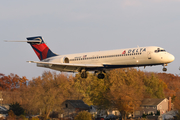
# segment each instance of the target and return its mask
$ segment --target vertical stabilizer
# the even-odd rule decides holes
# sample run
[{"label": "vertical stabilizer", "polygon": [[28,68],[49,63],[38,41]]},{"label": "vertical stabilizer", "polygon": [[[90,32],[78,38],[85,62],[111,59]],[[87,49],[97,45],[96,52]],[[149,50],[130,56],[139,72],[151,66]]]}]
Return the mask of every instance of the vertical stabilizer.
[{"label": "vertical stabilizer", "polygon": [[29,43],[32,47],[39,59],[41,60],[55,56],[58,56],[52,52],[44,42],[41,36],[37,36],[35,37],[29,37],[27,38],[28,42],[26,43]]}]

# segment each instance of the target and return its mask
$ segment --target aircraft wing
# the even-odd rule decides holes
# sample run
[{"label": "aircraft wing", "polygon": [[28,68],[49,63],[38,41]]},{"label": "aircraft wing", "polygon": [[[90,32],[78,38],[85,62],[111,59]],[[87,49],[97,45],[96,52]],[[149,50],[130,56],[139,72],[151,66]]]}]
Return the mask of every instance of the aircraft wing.
[{"label": "aircraft wing", "polygon": [[104,67],[102,63],[102,65],[90,64],[79,64],[65,63],[60,63],[48,62],[34,61],[28,61],[26,62],[33,63],[37,63],[37,66],[42,67],[46,67],[51,68],[56,70],[69,71],[78,71],[78,69],[85,68],[93,68]]}]

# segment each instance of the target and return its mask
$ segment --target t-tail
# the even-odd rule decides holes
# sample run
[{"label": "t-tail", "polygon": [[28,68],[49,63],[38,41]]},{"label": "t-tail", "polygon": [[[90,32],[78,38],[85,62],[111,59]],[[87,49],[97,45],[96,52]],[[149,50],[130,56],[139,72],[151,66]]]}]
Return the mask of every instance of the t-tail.
[{"label": "t-tail", "polygon": [[27,40],[28,40],[27,43],[29,43],[32,47],[39,59],[41,60],[55,56],[58,56],[50,50],[43,40],[41,36],[37,36],[35,37],[28,37]]}]

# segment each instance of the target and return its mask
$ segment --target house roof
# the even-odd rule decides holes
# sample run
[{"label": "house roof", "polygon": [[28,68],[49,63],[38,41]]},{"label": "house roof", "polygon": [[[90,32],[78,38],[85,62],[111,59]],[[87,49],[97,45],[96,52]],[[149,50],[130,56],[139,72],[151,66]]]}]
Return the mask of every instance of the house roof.
[{"label": "house roof", "polygon": [[0,111],[8,111],[5,107],[1,106],[0,107]]},{"label": "house roof", "polygon": [[141,106],[156,106],[164,100],[166,98],[161,99],[151,98],[147,98],[149,99],[144,99],[141,104]]},{"label": "house roof", "polygon": [[88,108],[90,107],[81,100],[67,100],[64,102],[67,102],[71,104],[74,108],[86,109],[90,109]]}]

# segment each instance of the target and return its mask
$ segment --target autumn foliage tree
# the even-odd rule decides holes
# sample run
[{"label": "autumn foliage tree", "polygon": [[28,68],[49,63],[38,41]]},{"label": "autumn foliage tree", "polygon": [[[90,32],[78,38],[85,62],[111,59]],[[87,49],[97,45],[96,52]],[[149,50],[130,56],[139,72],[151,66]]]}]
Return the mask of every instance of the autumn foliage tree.
[{"label": "autumn foliage tree", "polygon": [[117,70],[112,70],[110,76],[110,84],[111,82],[110,90],[107,97],[109,98],[113,107],[117,109],[121,112],[123,118],[125,119],[127,114],[132,112],[140,105],[141,101],[143,98],[144,89],[142,80],[140,79],[143,74],[141,71],[137,71],[136,69],[115,69]]},{"label": "autumn foliage tree", "polygon": [[[99,79],[91,73],[88,73],[88,78],[81,78],[79,73],[75,77],[69,76],[64,74],[46,71],[42,75],[35,78],[29,81],[25,77],[19,77],[18,75],[12,74],[5,76],[4,74],[0,74],[0,90],[3,90],[5,94],[9,96],[3,96],[4,100],[8,103],[18,102],[25,110],[27,114],[40,114],[44,119],[48,118],[51,111],[61,111],[61,103],[68,99],[79,100],[79,99],[83,100],[86,104],[91,105],[96,105],[100,109],[117,109],[121,112],[124,117],[129,113],[138,108],[143,98],[162,98],[172,96],[174,104],[178,108],[176,109],[180,109],[180,88],[179,90],[180,82],[180,77],[177,75],[161,73],[153,73],[145,72],[132,68],[128,68],[124,69],[115,69],[110,71],[106,73],[104,79]],[[28,86],[26,83],[28,82]]]},{"label": "autumn foliage tree", "polygon": [[89,112],[85,111],[81,111],[81,113],[80,111],[76,117],[75,115],[75,120],[92,120],[92,116]]},{"label": "autumn foliage tree", "polygon": [[125,69],[115,69],[105,74],[105,78],[103,79],[98,79],[97,77],[90,73],[86,79],[82,79],[78,73],[74,79],[74,86],[77,90],[82,96],[81,96],[84,102],[90,105],[94,105],[98,106],[99,109],[117,109],[123,113],[124,117],[129,113],[138,108],[143,98],[163,98],[164,96],[164,89],[166,85],[163,81],[159,79],[157,75],[153,73],[146,73],[142,71],[133,68],[129,68]]},{"label": "autumn foliage tree", "polygon": [[103,79],[99,79],[95,76],[93,74],[89,73],[88,77],[85,79],[80,77],[80,73],[79,75],[78,73],[74,79],[74,87],[76,90],[76,94],[80,94],[79,96],[86,104],[91,105],[95,105],[101,107],[103,104],[103,107],[107,107],[108,103],[108,101],[106,97],[103,95],[108,92],[109,86],[108,76],[109,75],[105,74],[105,78]]},{"label": "autumn foliage tree", "polygon": [[66,75],[53,73],[49,72],[44,72],[42,75],[30,81],[28,86],[21,87],[20,92],[21,90],[21,95],[23,103],[22,106],[26,109],[29,114],[40,114],[44,119],[48,119],[49,115],[52,111],[53,110],[60,110],[62,102],[64,101],[72,94],[71,87],[72,81],[70,76],[69,79]]},{"label": "autumn foliage tree", "polygon": [[22,86],[22,85],[26,85],[26,84],[28,80],[27,78],[23,76],[24,77],[20,77],[16,74],[12,74],[12,72],[10,75],[6,76],[4,74],[0,73],[0,91],[8,90],[12,90],[11,91],[16,89]]},{"label": "autumn foliage tree", "polygon": [[28,80],[25,76],[21,77],[20,77],[16,74],[12,74],[12,72],[9,76],[8,74],[7,76],[1,73],[0,74],[0,90],[2,94],[3,100],[3,104],[9,104],[17,102],[19,103],[21,102],[20,99],[19,94],[20,96],[20,92],[18,92],[18,89],[23,86],[26,86],[28,81]]},{"label": "autumn foliage tree", "polygon": [[179,89],[180,83],[180,77],[178,75],[170,74],[161,73],[157,73],[157,74],[160,80],[161,78],[162,82],[163,80],[166,85],[165,90],[164,88],[165,97],[167,97],[171,96],[173,99],[173,96],[175,96],[180,93],[180,87]]}]

